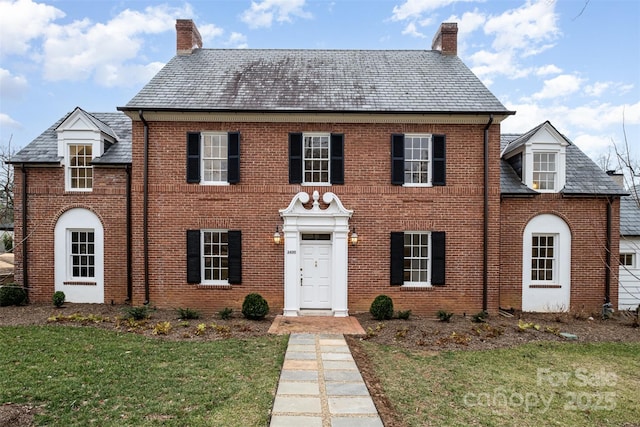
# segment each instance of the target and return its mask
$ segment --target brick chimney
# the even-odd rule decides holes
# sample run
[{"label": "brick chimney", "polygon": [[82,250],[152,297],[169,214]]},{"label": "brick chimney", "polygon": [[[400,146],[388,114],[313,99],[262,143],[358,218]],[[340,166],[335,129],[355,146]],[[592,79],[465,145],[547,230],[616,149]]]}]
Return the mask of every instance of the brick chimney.
[{"label": "brick chimney", "polygon": [[457,23],[442,23],[432,41],[432,50],[436,50],[441,51],[442,54],[447,55],[457,55],[457,34],[458,32]]},{"label": "brick chimney", "polygon": [[197,28],[191,19],[177,19],[176,22],[177,46],[177,55],[189,55],[197,48],[202,48],[202,41],[201,36]]}]

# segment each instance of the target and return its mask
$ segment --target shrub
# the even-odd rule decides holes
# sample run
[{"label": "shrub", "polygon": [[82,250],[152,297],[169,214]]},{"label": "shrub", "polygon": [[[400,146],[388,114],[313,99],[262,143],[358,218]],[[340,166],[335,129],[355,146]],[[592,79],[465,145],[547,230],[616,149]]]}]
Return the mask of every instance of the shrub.
[{"label": "shrub", "polygon": [[157,335],[168,335],[172,328],[171,323],[167,321],[162,321],[164,322],[158,322],[154,327],[152,334]]},{"label": "shrub", "polygon": [[382,320],[391,319],[394,313],[393,302],[391,298],[385,295],[380,295],[375,298],[370,307],[370,312],[376,320]]},{"label": "shrub", "polygon": [[60,307],[64,304],[66,297],[63,291],[55,291],[53,295],[52,299],[54,306],[59,308]]},{"label": "shrub", "polygon": [[178,313],[179,319],[184,320],[199,319],[201,314],[197,311],[193,309],[187,308],[180,308],[180,307],[176,309],[177,313]]},{"label": "shrub", "polygon": [[13,249],[13,238],[10,234],[6,233],[5,233],[2,238],[4,247],[6,252],[11,252]]},{"label": "shrub", "polygon": [[485,322],[487,317],[488,317],[488,313],[484,311],[481,311],[476,314],[472,316],[472,321],[475,323],[481,323]]},{"label": "shrub", "polygon": [[27,294],[25,289],[15,283],[11,283],[6,285],[0,286],[0,306],[20,305],[24,303],[27,298]]},{"label": "shrub", "polygon": [[440,321],[443,322],[449,322],[453,314],[452,312],[448,312],[444,310],[439,310],[436,314]]},{"label": "shrub", "polygon": [[411,314],[411,310],[401,310],[397,312],[397,317],[402,320],[407,320],[410,318]]},{"label": "shrub", "polygon": [[225,307],[225,308],[219,311],[218,313],[221,319],[226,320],[230,319],[232,316],[233,311],[231,308],[227,307]]},{"label": "shrub", "polygon": [[242,306],[242,312],[245,317],[252,320],[258,320],[263,319],[267,315],[269,311],[269,307],[267,302],[261,295],[256,293],[253,293],[246,296]]},{"label": "shrub", "polygon": [[148,305],[144,305],[136,307],[133,306],[124,308],[125,318],[136,320],[142,320],[148,318],[150,314],[150,309]]}]

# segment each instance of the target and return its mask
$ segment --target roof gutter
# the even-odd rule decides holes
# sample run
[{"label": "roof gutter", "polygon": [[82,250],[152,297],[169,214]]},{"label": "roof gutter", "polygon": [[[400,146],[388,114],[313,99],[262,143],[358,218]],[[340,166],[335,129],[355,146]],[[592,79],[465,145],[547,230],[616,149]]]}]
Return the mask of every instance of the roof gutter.
[{"label": "roof gutter", "polygon": [[149,244],[148,231],[148,164],[149,128],[148,123],[144,117],[143,110],[139,110],[138,115],[144,126],[144,150],[143,173],[143,253],[144,275],[144,282],[145,296],[144,305],[149,304],[149,259],[148,248]]},{"label": "roof gutter", "polygon": [[489,120],[484,129],[484,180],[483,203],[484,207],[483,216],[483,279],[482,302],[482,309],[485,313],[488,308],[488,232],[489,210],[489,129],[492,124],[494,119],[493,114],[490,114]]}]

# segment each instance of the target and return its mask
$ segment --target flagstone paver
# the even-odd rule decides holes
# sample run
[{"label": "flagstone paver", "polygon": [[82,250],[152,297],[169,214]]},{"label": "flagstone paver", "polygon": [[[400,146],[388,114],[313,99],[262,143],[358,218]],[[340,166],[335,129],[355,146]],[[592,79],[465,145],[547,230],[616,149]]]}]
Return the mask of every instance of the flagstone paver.
[{"label": "flagstone paver", "polygon": [[382,422],[350,352],[343,335],[335,334],[305,334],[293,333],[290,337],[271,417],[270,427],[288,427],[293,426],[316,427],[383,427]]}]

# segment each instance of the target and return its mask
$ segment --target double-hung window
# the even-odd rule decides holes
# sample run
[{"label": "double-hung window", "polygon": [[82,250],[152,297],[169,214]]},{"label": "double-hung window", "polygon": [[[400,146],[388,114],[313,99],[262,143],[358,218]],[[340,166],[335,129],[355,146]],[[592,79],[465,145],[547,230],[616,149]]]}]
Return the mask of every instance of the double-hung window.
[{"label": "double-hung window", "polygon": [[432,134],[393,134],[391,138],[391,180],[393,185],[418,186],[445,186],[446,174],[445,136]]},{"label": "double-hung window", "polygon": [[219,132],[188,132],[187,137],[187,182],[214,185],[222,185],[232,183],[238,183],[240,179],[240,134],[236,132],[223,133]]},{"label": "double-hung window", "polygon": [[228,183],[228,149],[227,134],[207,133],[201,134],[202,142],[202,157],[201,161],[202,173],[202,183]]},{"label": "double-hung window", "polygon": [[91,163],[92,159],[92,145],[90,144],[83,145],[77,144],[70,144],[68,147],[68,169],[67,173],[68,179],[68,189],[75,191],[89,191],[92,189],[93,181],[93,171]]},{"label": "double-hung window", "polygon": [[317,185],[344,184],[344,135],[333,133],[289,133],[289,180],[290,184]]},{"label": "double-hung window", "polygon": [[236,284],[241,283],[241,232],[236,230],[201,229],[203,230],[187,230],[187,282],[206,285],[213,285]]},{"label": "double-hung window", "polygon": [[557,253],[556,248],[557,240],[557,236],[552,234],[532,234],[531,257],[531,280],[534,282],[543,282],[554,283],[556,280],[556,259]]},{"label": "double-hung window", "polygon": [[391,284],[407,286],[428,286],[445,284],[445,233],[433,231],[409,231],[405,232],[391,232]]},{"label": "double-hung window", "polygon": [[95,235],[93,230],[69,230],[69,264],[71,275],[70,279],[74,280],[91,278],[95,278]]},{"label": "double-hung window", "polygon": [[550,153],[538,152],[533,154],[533,190],[552,191],[556,190],[556,176],[557,172],[556,161],[556,153]]}]

